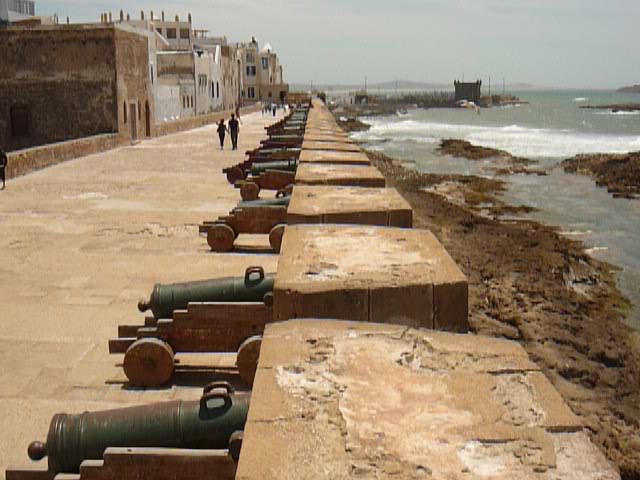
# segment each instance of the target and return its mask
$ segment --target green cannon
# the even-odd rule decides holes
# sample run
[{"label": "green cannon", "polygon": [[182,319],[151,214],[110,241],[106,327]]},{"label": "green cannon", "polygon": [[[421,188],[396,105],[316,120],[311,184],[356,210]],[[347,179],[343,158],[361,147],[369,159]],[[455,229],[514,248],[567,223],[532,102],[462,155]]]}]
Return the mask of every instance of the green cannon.
[{"label": "green cannon", "polygon": [[52,418],[46,442],[32,442],[28,448],[29,459],[37,461],[47,457],[49,473],[78,473],[82,462],[86,460],[101,460],[108,447],[228,450],[235,456],[240,452],[235,443],[244,429],[250,402],[250,393],[236,393],[227,382],[216,382],[205,387],[202,398],[198,401],[175,401],[97,412],[87,412],[80,414],[57,414]]},{"label": "green cannon", "polygon": [[270,206],[281,206],[288,207],[292,196],[287,195],[285,196],[280,196],[275,198],[269,199],[263,199],[246,201],[242,201],[238,203],[238,208],[250,208]]},{"label": "green cannon", "polygon": [[254,176],[260,175],[268,170],[274,170],[294,172],[296,171],[298,164],[297,160],[283,160],[281,161],[268,162],[254,163],[251,167],[250,174]]},{"label": "green cannon", "polygon": [[265,275],[263,267],[251,267],[246,270],[244,277],[233,277],[164,285],[156,284],[148,301],[139,301],[138,308],[141,313],[151,310],[155,318],[171,318],[175,310],[185,310],[189,303],[210,302],[262,302],[269,303],[272,295],[274,280],[274,275]]}]

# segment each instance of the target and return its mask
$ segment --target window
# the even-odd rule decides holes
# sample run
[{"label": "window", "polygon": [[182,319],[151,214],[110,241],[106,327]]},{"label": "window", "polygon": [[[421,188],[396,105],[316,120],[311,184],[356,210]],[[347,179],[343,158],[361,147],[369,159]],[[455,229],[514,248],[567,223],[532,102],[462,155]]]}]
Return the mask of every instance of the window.
[{"label": "window", "polygon": [[127,101],[123,102],[123,112],[124,124],[128,123],[127,122],[127,109],[126,102]]},{"label": "window", "polygon": [[141,107],[141,103],[142,102],[138,101],[138,120],[141,120],[141,113],[142,111]]},{"label": "window", "polygon": [[10,108],[11,126],[11,132],[13,137],[18,137],[29,136],[29,112],[27,107],[21,106],[14,106]]},{"label": "window", "polygon": [[262,60],[262,68],[264,69],[268,69],[269,67],[269,59],[265,57],[264,57],[260,60]]},{"label": "window", "polygon": [[176,39],[176,29],[174,28],[167,28],[166,31],[166,37],[169,39]]},{"label": "window", "polygon": [[248,98],[252,99],[255,98],[255,88],[253,87],[248,87]]},{"label": "window", "polygon": [[151,83],[153,86],[154,82],[154,69],[153,65],[150,65],[151,75]]},{"label": "window", "polygon": [[254,53],[247,53],[246,56],[246,63],[251,64],[255,63]]},{"label": "window", "polygon": [[183,39],[190,39],[190,32],[188,28],[183,28],[181,29],[180,30],[180,38]]},{"label": "window", "polygon": [[220,91],[219,82],[216,82],[216,89],[217,95],[216,93],[217,98],[220,98]]},{"label": "window", "polygon": [[202,74],[198,74],[198,82],[199,92],[202,93],[206,93],[208,83],[208,79],[206,75]]},{"label": "window", "polygon": [[162,28],[156,28],[157,33],[161,35],[162,35]]},{"label": "window", "polygon": [[256,76],[256,66],[247,66],[246,68],[246,72],[247,76]]}]

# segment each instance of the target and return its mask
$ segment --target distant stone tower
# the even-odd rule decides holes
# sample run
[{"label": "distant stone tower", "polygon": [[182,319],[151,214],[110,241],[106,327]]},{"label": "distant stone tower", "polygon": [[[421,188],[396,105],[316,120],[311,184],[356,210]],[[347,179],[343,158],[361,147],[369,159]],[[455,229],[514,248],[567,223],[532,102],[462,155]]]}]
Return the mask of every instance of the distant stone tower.
[{"label": "distant stone tower", "polygon": [[478,104],[480,100],[481,96],[481,90],[482,82],[479,80],[475,82],[461,82],[456,80],[454,81],[455,93],[455,101],[457,102],[462,100],[466,100]]}]

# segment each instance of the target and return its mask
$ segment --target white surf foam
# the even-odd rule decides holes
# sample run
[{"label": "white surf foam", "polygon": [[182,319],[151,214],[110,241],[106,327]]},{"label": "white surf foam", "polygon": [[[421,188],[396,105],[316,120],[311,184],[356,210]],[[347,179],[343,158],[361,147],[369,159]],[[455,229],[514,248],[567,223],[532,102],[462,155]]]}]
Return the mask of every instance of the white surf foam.
[{"label": "white surf foam", "polygon": [[560,130],[532,128],[515,125],[500,127],[469,125],[461,125],[411,120],[390,122],[379,119],[370,119],[371,130],[354,135],[358,139],[366,141],[397,141],[401,138],[424,143],[435,143],[444,138],[455,138],[469,141],[473,144],[505,150],[514,155],[532,158],[566,158],[582,153],[623,153],[640,150],[640,136],[630,136],[595,134],[585,134],[569,130]]},{"label": "white surf foam", "polygon": [[573,102],[578,103],[583,103],[589,101],[589,98],[587,97],[577,97],[573,99]]},{"label": "white surf foam", "polygon": [[618,111],[609,110],[605,111],[600,111],[594,112],[594,115],[605,115],[610,116],[608,115],[617,116],[633,116],[640,115],[640,111]]}]

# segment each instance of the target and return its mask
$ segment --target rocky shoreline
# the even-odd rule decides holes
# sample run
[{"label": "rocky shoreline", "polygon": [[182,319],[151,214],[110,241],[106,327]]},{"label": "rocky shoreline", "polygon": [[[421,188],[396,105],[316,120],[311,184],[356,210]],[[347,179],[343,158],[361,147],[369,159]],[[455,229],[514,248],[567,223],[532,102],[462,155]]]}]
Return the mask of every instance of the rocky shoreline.
[{"label": "rocky shoreline", "polygon": [[634,103],[629,103],[627,104],[619,104],[597,105],[588,105],[580,106],[581,109],[611,110],[613,113],[622,112],[631,112],[640,111],[640,104]]},{"label": "rocky shoreline", "polygon": [[[470,322],[474,333],[512,339],[521,343],[588,428],[594,441],[619,468],[624,480],[640,478],[640,351],[636,334],[623,323],[624,311],[630,306],[617,289],[614,268],[587,255],[583,244],[561,236],[555,228],[532,221],[517,221],[501,219],[506,207],[496,195],[504,188],[501,181],[470,176],[420,174],[377,152],[369,152],[370,159],[386,176],[389,186],[396,187],[414,208],[414,226],[432,230],[469,278]],[[488,202],[494,205],[490,215],[486,215]]]},{"label": "rocky shoreline", "polygon": [[586,175],[595,179],[597,185],[606,187],[614,197],[619,198],[635,199],[640,198],[640,151],[627,154],[587,154],[579,155],[561,162],[565,172]]},{"label": "rocky shoreline", "polygon": [[437,150],[438,153],[471,160],[493,160],[487,168],[497,175],[501,176],[519,174],[526,174],[547,175],[546,171],[542,169],[533,169],[529,167],[538,163],[537,161],[520,157],[516,157],[507,152],[502,150],[478,146],[474,145],[469,142],[457,139],[443,139]]}]

